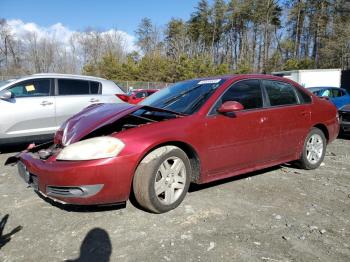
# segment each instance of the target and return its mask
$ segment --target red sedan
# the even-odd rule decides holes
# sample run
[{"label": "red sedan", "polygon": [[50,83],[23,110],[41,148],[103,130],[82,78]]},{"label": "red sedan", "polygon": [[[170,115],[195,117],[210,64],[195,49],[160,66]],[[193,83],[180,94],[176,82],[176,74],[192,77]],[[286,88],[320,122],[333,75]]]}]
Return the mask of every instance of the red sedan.
[{"label": "red sedan", "polygon": [[88,107],[65,122],[57,132],[53,142],[29,149],[7,160],[7,164],[17,162],[20,175],[39,192],[45,196],[66,203],[85,205],[89,204],[107,204],[127,201],[132,193],[140,205],[151,212],[159,213],[166,212],[178,206],[184,198],[191,183],[205,183],[296,160],[304,169],[315,169],[322,163],[326,150],[326,145],[335,139],[339,131],[339,122],[335,106],[326,100],[315,96],[301,86],[287,79],[266,75],[236,75],[221,77],[189,80],[177,83],[156,93],[137,105],[123,104],[99,104]]}]

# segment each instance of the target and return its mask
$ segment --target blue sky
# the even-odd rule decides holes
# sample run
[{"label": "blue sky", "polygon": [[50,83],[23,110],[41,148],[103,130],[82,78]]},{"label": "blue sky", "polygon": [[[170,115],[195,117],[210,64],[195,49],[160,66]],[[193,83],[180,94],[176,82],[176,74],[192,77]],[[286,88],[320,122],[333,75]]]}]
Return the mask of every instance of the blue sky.
[{"label": "blue sky", "polygon": [[0,17],[8,20],[15,19],[19,19],[26,23],[34,23],[43,27],[48,27],[57,23],[61,23],[70,30],[81,31],[90,26],[102,30],[107,30],[113,28],[124,31],[133,36],[140,21],[143,17],[149,17],[156,25],[161,26],[167,23],[172,17],[188,19],[193,11],[199,0],[108,0],[27,0],[0,0]]}]

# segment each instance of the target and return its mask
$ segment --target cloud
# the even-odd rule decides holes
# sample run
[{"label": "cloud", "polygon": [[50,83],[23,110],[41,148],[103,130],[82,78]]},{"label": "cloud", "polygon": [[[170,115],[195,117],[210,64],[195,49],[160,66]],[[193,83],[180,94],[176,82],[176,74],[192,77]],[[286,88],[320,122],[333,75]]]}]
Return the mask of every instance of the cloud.
[{"label": "cloud", "polygon": [[[48,27],[39,26],[35,23],[30,22],[26,23],[19,19],[10,19],[12,20],[7,20],[7,22],[12,31],[13,35],[20,39],[25,39],[28,33],[35,33],[39,39],[46,38],[54,39],[68,46],[70,38],[74,33],[79,33],[78,31],[74,31],[65,26],[61,23],[57,23]],[[119,36],[123,40],[126,50],[130,52],[138,49],[135,44],[135,37],[125,32],[120,30],[111,29],[100,33],[105,34],[115,34]]]}]

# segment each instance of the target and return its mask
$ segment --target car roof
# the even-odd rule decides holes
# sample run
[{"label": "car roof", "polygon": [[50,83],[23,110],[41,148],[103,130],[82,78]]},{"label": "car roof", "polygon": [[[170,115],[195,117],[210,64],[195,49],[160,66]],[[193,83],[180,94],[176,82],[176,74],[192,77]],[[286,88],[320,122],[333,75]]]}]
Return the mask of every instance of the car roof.
[{"label": "car roof", "polygon": [[281,77],[273,75],[267,74],[261,74],[256,73],[252,74],[238,74],[222,75],[209,77],[197,78],[193,79],[196,80],[203,80],[222,79],[226,80],[231,79],[239,78],[256,79],[270,79],[283,81],[287,82],[291,82],[292,81],[287,78]]},{"label": "car roof", "polygon": [[111,83],[112,83],[120,89],[118,85],[113,82],[113,81],[98,77],[81,75],[68,74],[48,73],[42,73],[38,74],[29,75],[21,77],[20,77],[16,79],[12,79],[7,83],[1,86],[0,89],[1,90],[5,89],[9,86],[13,84],[15,84],[19,82],[29,80],[41,78],[51,78],[68,79],[81,80],[94,81],[98,81],[103,83],[104,89],[105,87],[109,88],[110,85],[111,87]]},{"label": "car roof", "polygon": [[91,80],[97,80],[101,81],[102,80],[106,80],[106,79],[99,77],[84,75],[68,74],[50,73],[37,73],[39,74],[35,74],[27,76],[28,77],[35,77],[60,78],[80,79]]}]

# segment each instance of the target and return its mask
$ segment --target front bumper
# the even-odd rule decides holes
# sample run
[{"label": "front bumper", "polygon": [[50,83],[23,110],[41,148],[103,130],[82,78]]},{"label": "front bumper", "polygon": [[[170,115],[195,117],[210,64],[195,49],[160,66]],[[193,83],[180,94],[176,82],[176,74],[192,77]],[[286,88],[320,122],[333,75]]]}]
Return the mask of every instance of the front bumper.
[{"label": "front bumper", "polygon": [[36,157],[34,153],[26,152],[18,156],[19,160],[18,165],[20,176],[37,191],[46,196],[62,203],[82,205],[96,205],[117,203],[126,201],[129,197],[134,168],[136,161],[136,156],[127,156],[104,159],[83,161],[57,161],[54,157],[47,160],[42,160]]}]

